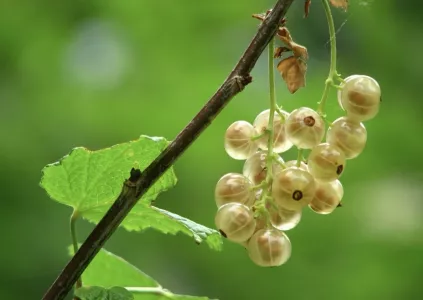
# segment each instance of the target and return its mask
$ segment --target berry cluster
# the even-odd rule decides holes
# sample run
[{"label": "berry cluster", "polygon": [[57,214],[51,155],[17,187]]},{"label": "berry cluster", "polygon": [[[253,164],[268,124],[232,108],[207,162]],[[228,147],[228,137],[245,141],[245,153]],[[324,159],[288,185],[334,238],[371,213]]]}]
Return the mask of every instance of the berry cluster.
[{"label": "berry cluster", "polygon": [[[343,196],[343,187],[339,179],[345,168],[346,160],[355,158],[363,151],[367,138],[367,132],[362,122],[374,118],[379,110],[381,95],[379,84],[372,78],[362,75],[354,75],[346,78],[338,88],[338,103],[347,114],[332,122],[326,132],[326,122],[322,113],[306,107],[296,109],[290,113],[276,108],[272,118],[269,110],[262,111],[251,124],[245,121],[237,121],[230,125],[225,134],[225,149],[229,156],[238,160],[245,160],[242,173],[230,173],[223,176],[217,183],[215,190],[215,199],[218,209],[215,218],[215,223],[221,234],[231,241],[239,243],[245,246],[252,261],[259,266],[278,266],[284,264],[291,256],[291,242],[284,232],[293,228],[300,222],[303,208],[307,206],[318,214],[330,214],[339,205]],[[280,154],[290,150],[294,145],[299,151],[298,159],[285,162]],[[303,156],[305,151],[309,151],[306,160]]]}]

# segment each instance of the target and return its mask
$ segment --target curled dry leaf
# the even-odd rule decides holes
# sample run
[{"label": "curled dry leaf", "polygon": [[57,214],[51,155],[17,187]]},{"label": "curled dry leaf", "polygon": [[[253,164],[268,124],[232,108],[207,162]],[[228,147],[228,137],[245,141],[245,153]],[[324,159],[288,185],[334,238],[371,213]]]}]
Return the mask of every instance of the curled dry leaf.
[{"label": "curled dry leaf", "polygon": [[277,36],[285,43],[289,45],[293,40],[291,35],[287,27],[279,27],[277,32]]},{"label": "curled dry leaf", "polygon": [[337,8],[341,8],[345,10],[346,11],[348,7],[348,0],[329,0],[332,5],[333,6]]},{"label": "curled dry leaf", "polygon": [[295,57],[298,57],[306,61],[307,59],[308,61],[308,53],[306,48],[305,47],[298,44],[294,42],[291,42],[291,45],[292,51]]},{"label": "curled dry leaf", "polygon": [[305,75],[307,68],[306,63],[300,58],[293,56],[288,57],[282,60],[278,63],[277,68],[287,85],[287,87],[291,94],[295,93],[299,88],[305,86]]},{"label": "curled dry leaf", "polygon": [[293,52],[294,56],[302,58],[303,60],[307,60],[308,58],[308,53],[306,48],[294,42],[291,35],[286,27],[280,27],[278,30],[277,36],[286,44],[288,49],[289,49]]},{"label": "curled dry leaf", "polygon": [[294,42],[291,35],[289,31],[286,27],[279,27],[277,35],[286,45],[286,47],[277,48],[275,53],[275,57],[279,57],[287,50],[292,50],[293,56],[286,58],[279,62],[277,67],[279,71],[287,85],[288,89],[292,94],[296,92],[299,88],[305,86],[305,76],[307,68],[308,53],[306,47],[300,45]]}]

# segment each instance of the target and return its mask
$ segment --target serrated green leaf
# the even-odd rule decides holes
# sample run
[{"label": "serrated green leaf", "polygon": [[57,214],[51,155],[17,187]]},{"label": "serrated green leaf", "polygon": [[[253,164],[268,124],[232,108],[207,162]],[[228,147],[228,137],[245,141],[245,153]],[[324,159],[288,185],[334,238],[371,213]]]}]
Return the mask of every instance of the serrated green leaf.
[{"label": "serrated green leaf", "polygon": [[113,287],[109,289],[106,289],[102,287],[96,286],[91,286],[87,287],[82,287],[76,290],[75,295],[77,297],[81,300],[134,300],[134,296],[123,287]]},{"label": "serrated green leaf", "polygon": [[[84,148],[76,148],[58,162],[47,166],[43,170],[43,176],[40,184],[47,192],[51,198],[61,203],[72,207],[78,215],[91,222],[98,223],[116,199],[120,192],[124,181],[129,177],[129,173],[132,167],[143,170],[158,156],[168,143],[164,138],[142,136],[137,140],[96,151],[91,151]],[[134,207],[122,223],[121,226],[130,231],[141,231],[148,228],[153,228],[164,233],[173,234],[182,232],[194,238],[198,244],[205,240],[212,249],[220,250],[222,242],[220,234],[216,231],[203,226],[175,214],[151,206],[151,202],[161,193],[174,186],[177,180],[172,167],[149,189],[149,190]]]},{"label": "serrated green leaf", "polygon": [[[116,286],[120,286],[125,287],[132,292],[135,300],[208,300],[208,297],[200,297],[180,295],[174,294],[164,289],[153,279],[120,257],[115,255],[108,251],[101,249],[82,275],[82,279],[83,285],[94,286],[100,286],[104,288],[110,288]],[[72,247],[69,247],[69,253],[73,253]],[[87,298],[86,300],[91,300],[91,298]]]},{"label": "serrated green leaf", "polygon": [[[81,147],[75,148],[58,162],[47,165],[42,171],[43,175],[40,184],[47,192],[51,198],[63,204],[70,206],[83,215],[94,209],[106,211],[117,197],[121,191],[123,183],[129,177],[131,168],[145,169],[164,149],[168,143],[164,138],[141,136],[139,139],[96,151],[92,151]],[[139,201],[143,204],[149,204],[156,198],[158,194],[174,186],[177,180],[172,167],[149,189],[149,190]]]},{"label": "serrated green leaf", "polygon": [[[135,286],[144,287],[159,286],[157,282],[134,266],[122,258],[102,248],[83,273],[82,280],[84,285],[95,285],[107,288],[115,286]],[[69,246],[68,250],[70,255],[73,255],[73,246]]]},{"label": "serrated green leaf", "polygon": [[[142,205],[138,205],[133,208],[124,221],[124,227],[130,231],[140,231],[149,228],[154,228],[166,234],[174,234],[181,232],[193,237],[198,244],[205,240],[208,246],[212,249],[217,250],[221,250],[222,244],[222,239],[221,234],[217,231],[196,223],[190,220],[178,215],[162,209],[152,206]],[[85,213],[85,217],[90,220],[97,223],[101,219],[105,212],[101,210],[92,210]]]}]

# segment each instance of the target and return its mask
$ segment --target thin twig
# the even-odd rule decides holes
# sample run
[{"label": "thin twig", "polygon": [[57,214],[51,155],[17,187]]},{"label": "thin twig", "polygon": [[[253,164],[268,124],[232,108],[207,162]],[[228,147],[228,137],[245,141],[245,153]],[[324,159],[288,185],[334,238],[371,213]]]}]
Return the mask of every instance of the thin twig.
[{"label": "thin twig", "polygon": [[125,181],[120,195],[94,229],[45,294],[42,300],[60,300],[64,298],[89,264],[133,207],[155,182],[210,124],[213,120],[235,95],[242,91],[252,80],[250,73],[259,57],[275,34],[281,20],[294,0],[278,0],[271,12],[261,24],[255,36],[231,73],[219,89],[192,120],[167,147],[143,172],[133,169],[130,178]]}]

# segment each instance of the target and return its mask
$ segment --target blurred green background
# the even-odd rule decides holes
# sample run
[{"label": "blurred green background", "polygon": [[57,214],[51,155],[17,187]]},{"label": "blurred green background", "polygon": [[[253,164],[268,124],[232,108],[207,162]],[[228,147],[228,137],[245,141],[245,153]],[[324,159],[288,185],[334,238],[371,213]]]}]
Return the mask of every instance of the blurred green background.
[{"label": "blurred green background", "polygon": [[[40,299],[69,258],[66,249],[69,244],[68,221],[71,209],[52,201],[38,185],[42,167],[59,159],[74,147],[83,146],[93,150],[134,139],[143,134],[173,139],[222,83],[256,32],[258,22],[250,14],[266,11],[275,1],[93,1],[7,0],[0,3],[0,181],[1,196],[0,299]],[[342,75],[365,74],[376,78],[381,85],[383,98],[382,108],[377,118],[365,123],[368,131],[368,143],[362,155],[348,163],[342,181],[345,190],[344,207],[331,215],[321,216],[306,210],[298,227],[287,233],[293,245],[292,257],[287,264],[277,268],[259,268],[252,264],[241,246],[224,241],[224,252],[215,252],[185,236],[166,236],[152,230],[139,234],[118,230],[106,245],[107,249],[125,258],[174,292],[208,296],[224,300],[245,299],[423,299],[423,244],[422,129],[421,74],[423,59],[418,52],[423,46],[421,12],[423,4],[415,1],[385,0],[381,1],[351,1],[349,12],[335,11],[338,42],[338,70]],[[197,141],[175,164],[179,184],[158,199],[157,205],[213,228],[216,209],[213,194],[215,182],[226,172],[241,172],[243,162],[230,159],[224,151],[222,137],[227,126],[234,121],[244,119],[252,122],[257,114],[268,107],[266,52],[253,71],[254,83],[234,99]],[[304,105],[316,108],[329,68],[329,49],[327,24],[320,1],[312,1],[310,18],[303,19],[303,0],[297,0],[288,13],[288,25],[295,40],[308,47],[310,56],[306,88],[290,96],[280,78],[277,83],[277,99],[288,111]],[[326,109],[333,120],[342,114],[333,91]],[[78,225],[81,242],[94,226],[82,220]],[[292,158],[296,153],[290,152],[284,158]]]}]

